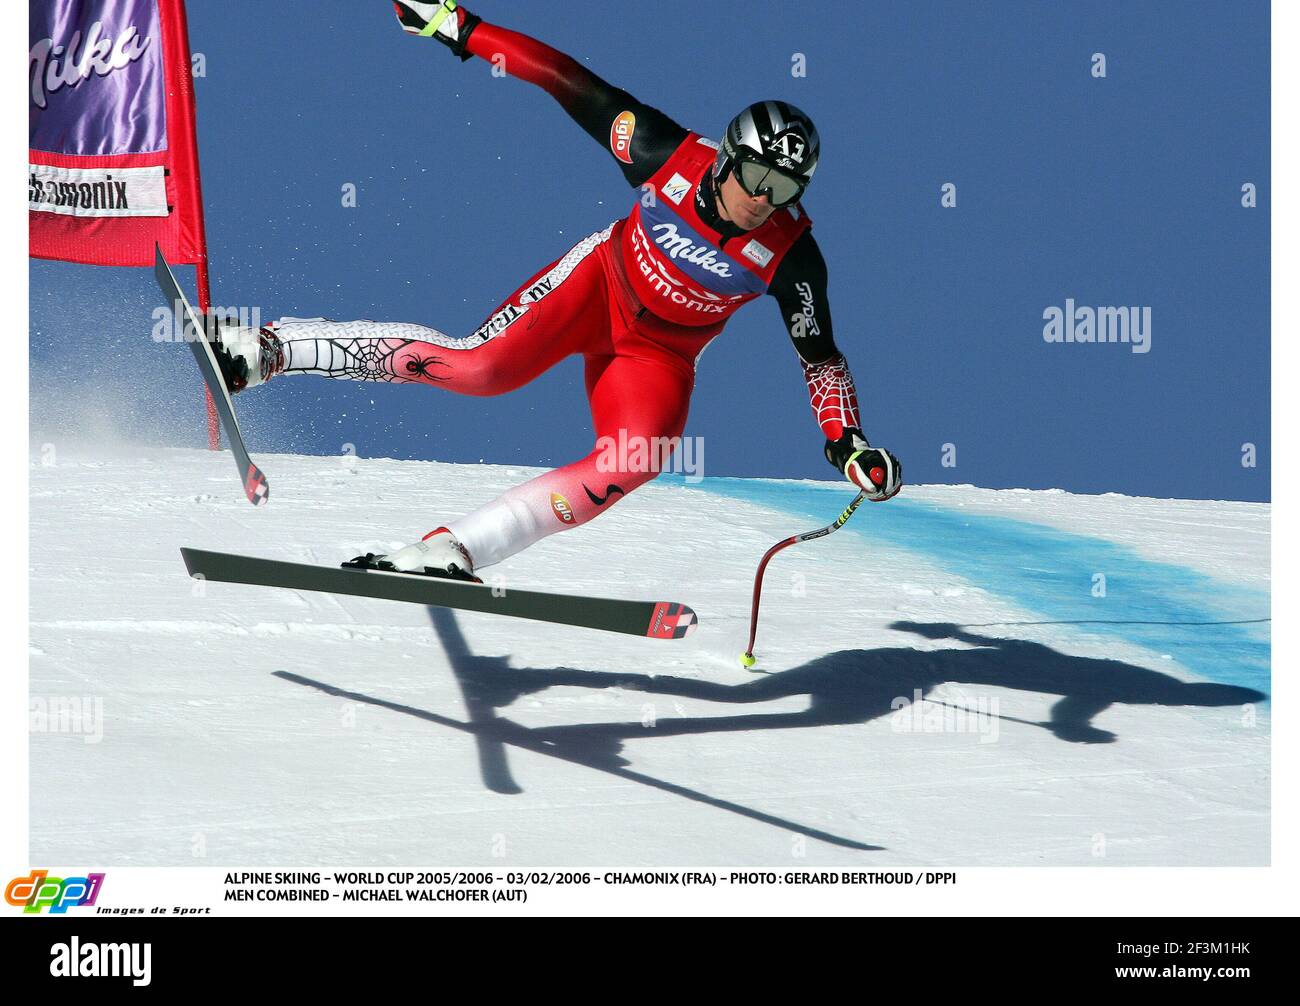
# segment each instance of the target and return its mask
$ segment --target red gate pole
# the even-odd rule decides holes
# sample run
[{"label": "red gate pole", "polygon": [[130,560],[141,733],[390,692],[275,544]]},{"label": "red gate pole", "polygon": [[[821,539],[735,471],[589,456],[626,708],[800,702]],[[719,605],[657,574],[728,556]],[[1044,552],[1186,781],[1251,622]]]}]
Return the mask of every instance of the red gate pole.
[{"label": "red gate pole", "polygon": [[[198,301],[200,310],[205,316],[211,309],[211,304],[206,240],[201,253],[200,263],[196,266]],[[215,451],[220,450],[220,431],[219,420],[211,390],[204,384],[204,393],[206,408],[208,443],[209,449]]]},{"label": "red gate pole", "polygon": [[[196,235],[199,252],[196,267],[196,277],[199,309],[205,316],[211,309],[211,304],[204,204],[202,194],[201,170],[197,140],[197,101],[194,97],[194,88],[192,64],[192,51],[189,40],[188,21],[184,0],[177,0],[168,10],[176,16],[176,29],[185,60],[175,85],[188,96],[191,113],[188,134],[184,139],[192,155],[195,195],[197,202]],[[209,449],[216,450],[220,449],[220,427],[214,401],[206,385],[204,389]]]}]

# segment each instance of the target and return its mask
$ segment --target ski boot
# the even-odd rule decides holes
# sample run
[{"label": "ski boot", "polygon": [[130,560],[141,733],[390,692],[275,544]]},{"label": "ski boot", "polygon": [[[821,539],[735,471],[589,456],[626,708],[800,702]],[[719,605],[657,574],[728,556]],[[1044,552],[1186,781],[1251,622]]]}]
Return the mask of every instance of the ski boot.
[{"label": "ski boot", "polygon": [[223,381],[232,395],[263,383],[282,370],[284,363],[282,343],[276,334],[274,323],[255,329],[249,327],[226,325],[215,315],[206,315],[204,319],[206,333],[212,346]]},{"label": "ski boot", "polygon": [[473,562],[466,548],[443,526],[427,534],[421,541],[404,547],[390,555],[369,553],[342,564],[345,568],[372,569],[382,571],[407,573],[477,583],[483,583],[474,573]]}]

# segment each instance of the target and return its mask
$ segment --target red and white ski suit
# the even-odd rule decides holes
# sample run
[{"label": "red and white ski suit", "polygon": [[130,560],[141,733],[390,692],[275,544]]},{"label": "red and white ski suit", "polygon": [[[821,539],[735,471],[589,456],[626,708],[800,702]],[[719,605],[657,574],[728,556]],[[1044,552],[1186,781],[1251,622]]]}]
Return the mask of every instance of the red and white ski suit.
[{"label": "red and white ski suit", "polygon": [[800,205],[778,210],[760,227],[744,233],[716,215],[709,178],[717,146],[606,84],[567,56],[518,33],[480,22],[469,37],[465,51],[489,60],[500,53],[509,72],[547,88],[590,133],[606,129],[607,147],[641,194],[628,217],[585,239],[519,286],[475,332],[460,339],[414,324],[284,318],[275,327],[284,352],[282,373],[316,373],[337,378],[430,384],[473,396],[497,395],[519,388],[569,356],[582,355],[596,442],[588,456],[518,486],[447,526],[469,552],[476,570],[498,562],[549,534],[583,524],[658,474],[684,431],[698,357],[737,308],[770,290],[787,255],[796,245],[813,263],[810,277],[783,276],[781,304],[803,365],[818,422],[831,441],[859,423],[851,376],[830,338],[830,315],[824,303],[825,270]]}]

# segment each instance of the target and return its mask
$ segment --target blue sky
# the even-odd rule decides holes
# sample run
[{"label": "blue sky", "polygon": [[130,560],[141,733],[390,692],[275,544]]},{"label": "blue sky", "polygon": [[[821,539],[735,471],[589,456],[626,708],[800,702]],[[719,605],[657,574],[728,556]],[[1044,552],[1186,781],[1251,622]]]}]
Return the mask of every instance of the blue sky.
[{"label": "blue sky", "polygon": [[[744,4],[745,17],[716,5],[630,17],[631,5],[487,2],[476,13],[547,40],[690,127],[714,136],[751,99],[785,98],[813,113],[823,137],[823,160],[805,204],[829,264],[836,336],[859,381],[867,436],[899,454],[909,481],[1254,500],[1269,499],[1269,59],[1267,3],[894,3]],[[207,65],[197,93],[215,302],[281,314],[416,321],[464,335],[520,282],[582,237],[626,213],[632,196],[612,161],[541,91],[402,35],[386,2],[298,5],[191,2],[191,41]],[[338,453],[551,465],[585,455],[592,443],[578,362],[570,360],[527,388],[499,399],[466,399],[433,389],[292,379],[239,399],[255,450]],[[149,272],[32,262],[32,420],[38,436],[67,423],[70,402],[107,396],[117,427],[149,441],[193,446],[203,440],[198,382],[184,348],[152,344],[148,334],[158,298]],[[795,359],[771,300],[746,307],[703,356],[687,434],[705,437],[707,475],[831,478]],[[1151,307],[1152,349],[1043,342],[1043,309],[1076,304]],[[1259,208],[1241,207],[1241,185],[1257,186]],[[1258,468],[1241,467],[1242,444],[1257,445]],[[940,207],[940,186],[957,185],[957,207]],[[1106,54],[1107,77],[1090,76],[1092,53]],[[807,77],[791,77],[792,54],[805,54]],[[357,207],[341,206],[343,184],[357,185]],[[956,468],[942,465],[944,444],[956,445]]]}]

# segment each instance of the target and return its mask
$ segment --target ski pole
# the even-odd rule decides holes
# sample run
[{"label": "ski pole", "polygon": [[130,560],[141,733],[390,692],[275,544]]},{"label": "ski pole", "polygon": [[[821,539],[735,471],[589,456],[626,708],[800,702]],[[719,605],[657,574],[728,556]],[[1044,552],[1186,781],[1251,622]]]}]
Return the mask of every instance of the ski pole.
[{"label": "ski pole", "polygon": [[819,529],[792,536],[777,543],[767,550],[760,561],[756,573],[753,592],[750,630],[747,649],[739,658],[742,665],[747,668],[752,667],[756,661],[753,653],[758,621],[759,608],[764,574],[769,562],[775,554],[792,545],[816,539],[830,534],[846,523],[866,497],[866,493],[860,493],[833,522]]}]

